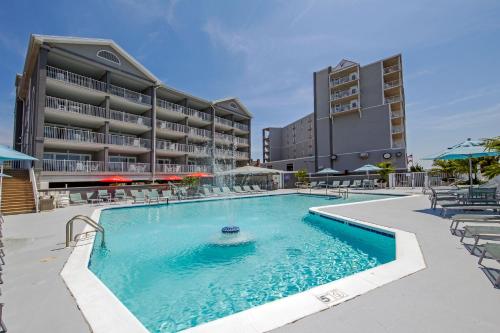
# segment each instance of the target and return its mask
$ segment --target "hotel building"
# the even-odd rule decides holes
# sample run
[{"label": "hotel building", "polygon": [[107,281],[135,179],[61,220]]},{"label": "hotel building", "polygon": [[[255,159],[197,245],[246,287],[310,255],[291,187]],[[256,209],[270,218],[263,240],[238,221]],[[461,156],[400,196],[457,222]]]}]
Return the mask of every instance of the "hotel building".
[{"label": "hotel building", "polygon": [[268,128],[263,130],[263,162],[268,167],[282,170],[295,171],[304,167],[310,172],[316,172],[324,168],[332,168],[343,173],[350,172],[365,164],[374,164],[384,161],[391,162],[396,169],[407,170],[405,106],[401,54],[363,66],[349,60],[342,60],[336,67],[328,67],[313,74],[314,93],[314,113],[283,128]]},{"label": "hotel building", "polygon": [[95,182],[109,175],[122,175],[132,179],[149,181],[170,174],[184,174],[194,172],[216,172],[247,164],[250,158],[250,148],[251,114],[237,97],[210,101],[182,92],[164,84],[112,40],[31,35],[23,72],[16,77],[16,96],[13,145],[15,149],[36,157],[35,168],[41,188],[64,185],[72,186]]}]

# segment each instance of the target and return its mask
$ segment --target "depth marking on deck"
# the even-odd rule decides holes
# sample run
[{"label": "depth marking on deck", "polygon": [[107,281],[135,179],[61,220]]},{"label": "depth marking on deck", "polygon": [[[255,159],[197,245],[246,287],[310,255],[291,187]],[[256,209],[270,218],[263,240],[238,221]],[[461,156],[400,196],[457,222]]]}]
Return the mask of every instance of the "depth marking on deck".
[{"label": "depth marking on deck", "polygon": [[348,296],[347,294],[342,291],[338,289],[333,289],[331,290],[318,296],[316,296],[321,302],[325,304],[330,305],[337,302],[342,299]]}]

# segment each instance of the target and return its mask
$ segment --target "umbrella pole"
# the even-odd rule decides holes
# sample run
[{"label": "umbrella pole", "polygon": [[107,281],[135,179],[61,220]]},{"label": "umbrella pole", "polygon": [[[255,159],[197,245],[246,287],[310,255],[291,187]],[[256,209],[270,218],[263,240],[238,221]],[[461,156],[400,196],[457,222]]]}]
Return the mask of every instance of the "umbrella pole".
[{"label": "umbrella pole", "polygon": [[469,156],[469,175],[470,185],[471,189],[473,185],[472,174],[472,158],[473,157]]},{"label": "umbrella pole", "polygon": [[[2,198],[3,182],[3,178],[4,177],[0,176],[0,213],[1,215]],[[0,174],[3,174],[4,167],[3,162],[0,162]]]}]

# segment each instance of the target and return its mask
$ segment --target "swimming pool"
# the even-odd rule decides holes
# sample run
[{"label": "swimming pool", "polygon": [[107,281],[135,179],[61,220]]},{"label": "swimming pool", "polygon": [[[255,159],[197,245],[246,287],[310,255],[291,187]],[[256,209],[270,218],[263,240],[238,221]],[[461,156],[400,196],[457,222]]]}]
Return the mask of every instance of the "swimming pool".
[{"label": "swimming pool", "polygon": [[[89,268],[151,332],[176,332],[306,290],[388,262],[395,259],[395,240],[392,235],[365,230],[307,213],[310,207],[381,199],[389,196],[354,194],[347,200],[305,195],[283,195],[141,207],[102,210],[100,222],[106,230],[107,251],[101,251],[96,245],[92,254]],[[241,229],[242,244],[236,246],[221,245],[220,228],[226,225],[238,225]]]}]

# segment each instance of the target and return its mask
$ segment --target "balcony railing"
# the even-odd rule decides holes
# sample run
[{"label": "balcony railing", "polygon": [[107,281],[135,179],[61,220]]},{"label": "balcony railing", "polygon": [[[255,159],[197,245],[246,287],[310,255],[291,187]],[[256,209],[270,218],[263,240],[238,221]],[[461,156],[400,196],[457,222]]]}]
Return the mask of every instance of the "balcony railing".
[{"label": "balcony railing", "polygon": [[403,131],[403,127],[401,126],[392,126],[392,129],[391,130],[393,134],[402,133]]},{"label": "balcony railing", "polygon": [[233,125],[233,122],[231,120],[223,118],[216,116],[215,117],[215,122],[218,124],[224,125],[230,127],[234,126]]},{"label": "balcony railing", "polygon": [[391,113],[391,117],[392,119],[401,118],[403,115],[403,113],[401,112],[392,111]]},{"label": "balcony railing", "polygon": [[196,150],[194,145],[175,143],[163,140],[157,140],[156,143],[156,148],[162,150],[176,152],[188,153],[192,153]]},{"label": "balcony railing", "polygon": [[151,97],[128,89],[110,84],[109,86],[109,90],[110,94],[124,98],[132,101],[138,103],[149,105],[151,104]]},{"label": "balcony railing", "polygon": [[139,173],[150,172],[150,164],[148,163],[142,163],[120,162],[108,162],[108,171],[113,172],[126,172]]},{"label": "balcony railing", "polygon": [[210,149],[207,147],[197,145],[193,145],[194,149],[194,154],[204,156],[210,156],[211,154],[211,149]]},{"label": "balcony railing", "polygon": [[239,144],[243,145],[247,145],[249,144],[249,140],[245,138],[237,137],[235,137],[236,143]]},{"label": "balcony railing", "polygon": [[389,67],[385,67],[384,70],[383,68],[384,74],[388,74],[399,71],[400,69],[399,63],[395,65]]},{"label": "balcony railing", "polygon": [[[74,73],[50,66],[47,66],[47,77],[67,83],[85,88],[102,92],[107,92],[107,83]],[[151,97],[128,89],[110,84],[109,87],[109,93],[116,96],[122,97],[137,103],[151,105]]]},{"label": "balcony railing", "polygon": [[162,129],[169,130],[177,132],[186,133],[188,129],[188,127],[184,125],[161,120],[157,120],[156,124],[157,128]]},{"label": "balcony railing", "polygon": [[248,156],[248,152],[235,151],[235,155],[233,155],[237,158],[246,158],[244,159],[248,158],[249,154]]},{"label": "balcony railing", "polygon": [[45,106],[48,108],[54,109],[60,111],[77,113],[97,117],[106,118],[106,112],[105,108],[100,107],[88,104],[85,104],[64,99],[56,98],[58,97],[47,96]]},{"label": "balcony railing", "polygon": [[87,130],[75,129],[62,127],[48,126],[44,126],[44,136],[45,138],[61,140],[68,141],[73,141],[93,143],[105,143],[105,135],[101,133],[94,132]]},{"label": "balcony railing", "polygon": [[331,95],[331,99],[334,100],[336,100],[351,96],[359,94],[358,93],[358,91],[353,92],[349,89],[350,90],[345,90],[337,92]]},{"label": "balcony railing", "polygon": [[404,148],[405,146],[404,142],[394,142],[393,141],[392,148]]},{"label": "balcony railing", "polygon": [[207,172],[207,173],[211,172],[211,166],[207,165],[197,165],[175,164],[156,164],[156,172],[161,173],[180,173],[203,172]]},{"label": "balcony railing", "polygon": [[99,172],[104,170],[104,163],[100,161],[84,161],[66,160],[44,159],[43,162],[43,171],[54,172],[79,172],[86,173]]},{"label": "balcony railing", "polygon": [[151,118],[140,116],[133,114],[115,110],[110,110],[110,119],[116,120],[129,123],[151,127]]},{"label": "balcony railing", "polygon": [[401,97],[402,96],[391,96],[393,97],[389,97],[385,98],[385,104],[389,104],[399,102],[402,100]]},{"label": "balcony railing", "polygon": [[141,148],[149,148],[151,147],[150,140],[131,136],[126,136],[113,134],[109,134],[109,144],[111,144],[121,146],[127,146]]},{"label": "balcony railing", "polygon": [[228,143],[232,143],[233,141],[233,136],[231,135],[226,134],[217,132],[215,132],[215,139],[217,139],[225,141]]},{"label": "balcony railing", "polygon": [[215,156],[218,157],[225,157],[232,158],[233,156],[233,151],[231,150],[216,148],[215,149]]},{"label": "balcony railing", "polygon": [[355,75],[349,75],[338,78],[333,78],[331,79],[331,83],[334,85],[339,85],[344,84],[349,82],[353,82],[359,79],[357,74]]},{"label": "balcony railing", "polygon": [[213,117],[209,114],[205,112],[200,111],[179,105],[174,103],[157,98],[157,106],[164,109],[176,112],[183,114],[187,116],[196,117],[208,122],[211,122],[212,118]]},{"label": "balcony railing", "polygon": [[234,128],[235,128],[239,129],[243,131],[247,131],[249,130],[249,126],[245,124],[237,122],[234,122]]},{"label": "balcony railing", "polygon": [[106,92],[106,83],[101,81],[100,81],[87,77],[74,73],[57,68],[51,66],[47,66],[47,77],[70,84],[75,85],[89,89],[104,92]]},{"label": "balcony railing", "polygon": [[193,136],[195,136],[207,138],[211,138],[212,136],[212,135],[211,131],[210,131],[203,129],[192,127],[188,127],[188,133]]},{"label": "balcony railing", "polygon": [[331,108],[331,112],[336,113],[344,112],[357,109],[360,107],[356,104],[354,107],[352,104],[343,104],[345,105],[335,106]]},{"label": "balcony railing", "polygon": [[384,89],[387,89],[395,87],[400,86],[401,82],[400,80],[392,80],[394,81],[385,82],[384,85]]}]

